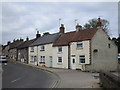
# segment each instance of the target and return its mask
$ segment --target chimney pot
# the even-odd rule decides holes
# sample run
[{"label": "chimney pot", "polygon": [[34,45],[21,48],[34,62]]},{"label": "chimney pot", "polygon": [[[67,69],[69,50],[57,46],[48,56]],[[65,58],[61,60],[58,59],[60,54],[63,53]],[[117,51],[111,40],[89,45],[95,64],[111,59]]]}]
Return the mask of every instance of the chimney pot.
[{"label": "chimney pot", "polygon": [[97,27],[101,27],[102,25],[101,20],[102,19],[98,18]]},{"label": "chimney pot", "polygon": [[37,38],[41,37],[41,33],[40,35],[38,30],[36,36],[36,38]]},{"label": "chimney pot", "polygon": [[76,26],[76,31],[78,31],[82,30],[82,26],[78,24]]},{"label": "chimney pot", "polygon": [[26,40],[27,41],[30,39],[27,37]]},{"label": "chimney pot", "polygon": [[63,33],[65,32],[65,29],[64,24],[61,24],[60,31],[58,32]]}]

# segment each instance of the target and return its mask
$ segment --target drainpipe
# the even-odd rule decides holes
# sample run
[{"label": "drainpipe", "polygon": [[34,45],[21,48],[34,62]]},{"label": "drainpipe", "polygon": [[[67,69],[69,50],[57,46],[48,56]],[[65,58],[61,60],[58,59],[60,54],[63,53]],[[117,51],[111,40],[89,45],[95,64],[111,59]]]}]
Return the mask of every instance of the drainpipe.
[{"label": "drainpipe", "polygon": [[70,69],[70,44],[68,44],[68,69]]},{"label": "drainpipe", "polygon": [[39,60],[38,55],[38,45],[37,48],[37,58],[36,56],[37,62],[37,67],[39,62],[38,58]]}]

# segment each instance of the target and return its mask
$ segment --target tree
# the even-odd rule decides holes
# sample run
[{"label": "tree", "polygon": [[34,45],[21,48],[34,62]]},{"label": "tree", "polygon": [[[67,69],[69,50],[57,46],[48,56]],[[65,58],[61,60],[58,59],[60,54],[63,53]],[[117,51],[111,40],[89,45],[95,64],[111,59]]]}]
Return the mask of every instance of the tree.
[{"label": "tree", "polygon": [[44,34],[43,32],[43,37],[45,35],[49,35],[50,33],[49,32],[45,32]]},{"label": "tree", "polygon": [[[92,20],[91,18],[88,22],[88,23],[85,24],[83,28],[86,29],[93,28],[97,28],[97,24],[98,20],[97,18],[93,18]],[[109,30],[108,25],[109,27],[109,21],[105,19],[101,19],[102,26],[101,26],[105,31],[107,34]]]}]

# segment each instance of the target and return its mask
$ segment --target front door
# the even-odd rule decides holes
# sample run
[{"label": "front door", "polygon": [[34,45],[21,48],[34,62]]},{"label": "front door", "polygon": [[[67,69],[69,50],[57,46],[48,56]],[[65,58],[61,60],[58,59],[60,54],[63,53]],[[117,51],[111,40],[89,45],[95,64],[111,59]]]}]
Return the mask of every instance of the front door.
[{"label": "front door", "polygon": [[76,69],[76,58],[74,54],[71,58],[71,69],[74,69],[72,70]]},{"label": "front door", "polygon": [[50,67],[52,67],[52,56],[48,57],[50,58]]}]

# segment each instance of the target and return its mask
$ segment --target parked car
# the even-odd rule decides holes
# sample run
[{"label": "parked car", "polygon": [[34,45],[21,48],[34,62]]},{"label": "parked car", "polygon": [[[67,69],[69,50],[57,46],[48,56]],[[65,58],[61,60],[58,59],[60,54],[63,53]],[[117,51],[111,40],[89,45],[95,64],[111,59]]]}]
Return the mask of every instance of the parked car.
[{"label": "parked car", "polygon": [[3,63],[5,64],[3,65],[7,65],[7,60],[6,56],[0,56],[0,63],[4,64]]}]

